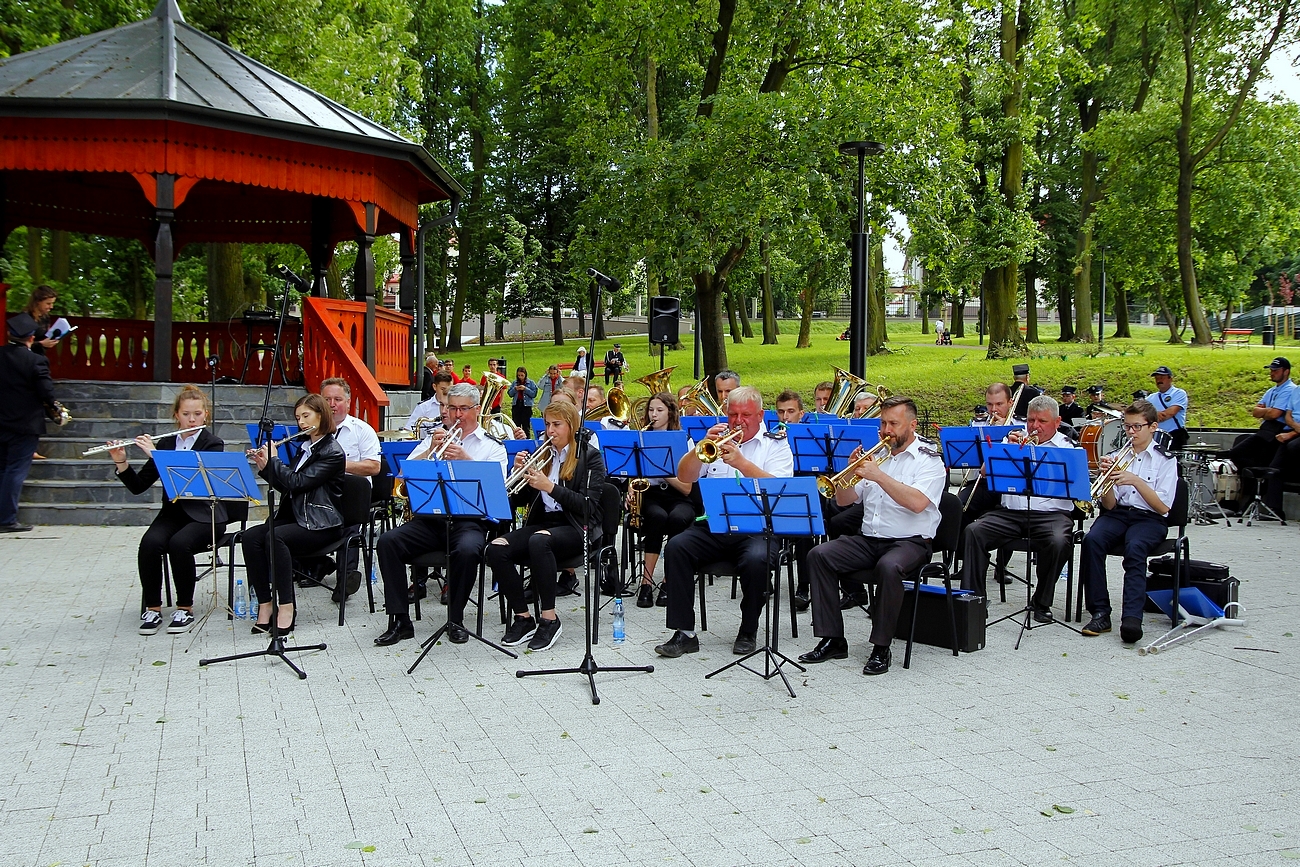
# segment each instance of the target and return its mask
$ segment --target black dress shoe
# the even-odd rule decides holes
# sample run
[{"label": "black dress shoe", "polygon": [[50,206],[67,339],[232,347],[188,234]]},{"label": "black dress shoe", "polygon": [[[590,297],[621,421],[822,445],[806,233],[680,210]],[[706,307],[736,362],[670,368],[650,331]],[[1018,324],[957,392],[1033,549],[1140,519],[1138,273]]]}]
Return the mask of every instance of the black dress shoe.
[{"label": "black dress shoe", "polygon": [[469,638],[469,632],[464,626],[458,623],[448,623],[446,633],[448,639],[451,643],[458,644],[464,644],[468,642]]},{"label": "black dress shoe", "polygon": [[654,607],[654,589],[653,585],[647,584],[641,584],[638,592],[638,596],[636,604],[637,608],[650,608]]},{"label": "black dress shoe", "polygon": [[427,597],[427,587],[425,583],[413,583],[408,586],[407,597],[409,603],[413,603]]},{"label": "black dress shoe", "polygon": [[695,653],[699,651],[699,645],[698,636],[686,636],[682,631],[677,630],[670,640],[655,647],[655,651],[658,655],[668,658],[676,658],[688,653]]},{"label": "black dress shoe", "polygon": [[256,621],[250,630],[250,634],[258,635],[269,634],[271,625],[269,622],[265,623],[258,623]]},{"label": "black dress shoe", "polygon": [[846,639],[842,637],[823,637],[815,649],[798,657],[800,662],[809,663],[818,663],[832,659],[846,659],[848,655],[848,647]]},{"label": "black dress shoe", "polygon": [[666,590],[666,584],[662,584],[658,591],[655,602],[655,607],[666,608],[668,604],[668,596]]},{"label": "black dress shoe", "polygon": [[870,600],[869,594],[864,591],[860,593],[845,593],[841,598],[839,605],[841,611],[849,610],[860,606],[864,607],[868,605]]},{"label": "black dress shoe", "polygon": [[756,635],[739,631],[733,644],[733,654],[738,655],[744,655],[753,652],[756,648]]},{"label": "black dress shoe", "polygon": [[373,640],[376,646],[390,646],[404,640],[413,639],[415,635],[413,624],[409,619],[405,620],[394,618],[390,623],[388,630]]},{"label": "black dress shoe", "polygon": [[809,592],[807,589],[796,590],[794,597],[795,609],[800,612],[805,611],[810,607],[811,602]]},{"label": "black dress shoe", "polygon": [[1035,604],[1033,607],[1032,618],[1037,623],[1044,624],[1053,622],[1054,618],[1050,607]]},{"label": "black dress shoe", "polygon": [[863,675],[878,675],[886,673],[890,669],[891,655],[889,647],[875,646],[863,670]]}]

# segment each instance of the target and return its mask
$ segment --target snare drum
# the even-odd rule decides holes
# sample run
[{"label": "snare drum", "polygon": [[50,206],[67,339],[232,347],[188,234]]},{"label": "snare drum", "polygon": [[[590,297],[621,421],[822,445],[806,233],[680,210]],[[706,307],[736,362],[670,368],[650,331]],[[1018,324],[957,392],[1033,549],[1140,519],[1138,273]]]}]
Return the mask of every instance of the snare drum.
[{"label": "snare drum", "polygon": [[1113,453],[1123,447],[1126,441],[1122,419],[1091,420],[1080,428],[1079,445],[1084,448],[1088,456],[1089,469],[1093,471],[1099,470],[1100,457]]}]

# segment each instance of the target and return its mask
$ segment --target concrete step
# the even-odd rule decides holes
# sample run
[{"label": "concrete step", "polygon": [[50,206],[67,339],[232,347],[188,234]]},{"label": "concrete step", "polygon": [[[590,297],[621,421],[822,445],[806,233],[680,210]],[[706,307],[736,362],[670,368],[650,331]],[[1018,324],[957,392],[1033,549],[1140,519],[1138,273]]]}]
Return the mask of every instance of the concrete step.
[{"label": "concrete step", "polygon": [[[39,526],[48,525],[148,526],[158,513],[158,505],[142,502],[116,505],[110,508],[98,507],[88,507],[83,504],[20,504],[18,516],[20,523]],[[266,510],[264,506],[250,508],[249,526],[262,522],[266,519]]]},{"label": "concrete step", "polygon": [[[127,504],[152,503],[161,503],[163,489],[161,483],[156,483],[145,492],[138,495],[134,494],[117,479],[95,480],[29,479],[24,484],[21,503],[36,505],[57,504],[105,506],[114,507]],[[259,488],[265,496],[265,483],[259,479]]]}]

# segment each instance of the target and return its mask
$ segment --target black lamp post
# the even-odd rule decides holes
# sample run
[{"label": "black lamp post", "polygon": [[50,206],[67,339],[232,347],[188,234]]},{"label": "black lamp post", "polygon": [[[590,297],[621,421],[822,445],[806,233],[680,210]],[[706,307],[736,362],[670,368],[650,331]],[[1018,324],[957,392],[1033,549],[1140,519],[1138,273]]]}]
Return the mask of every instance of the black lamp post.
[{"label": "black lamp post", "polygon": [[839,153],[849,156],[856,155],[858,163],[856,194],[857,216],[850,242],[851,260],[850,280],[851,284],[850,343],[849,372],[856,376],[865,378],[867,330],[868,290],[868,244],[864,213],[865,198],[864,177],[865,157],[882,155],[886,149],[882,143],[868,141],[851,141],[839,145]]}]

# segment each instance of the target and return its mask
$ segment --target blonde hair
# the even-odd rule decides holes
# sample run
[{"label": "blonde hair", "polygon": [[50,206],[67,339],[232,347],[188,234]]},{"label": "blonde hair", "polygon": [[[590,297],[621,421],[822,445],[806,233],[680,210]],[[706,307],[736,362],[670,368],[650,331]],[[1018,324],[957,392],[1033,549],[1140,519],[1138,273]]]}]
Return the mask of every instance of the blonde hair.
[{"label": "blonde hair", "polygon": [[192,384],[187,384],[175,396],[172,407],[172,415],[174,419],[179,412],[182,402],[190,400],[197,400],[202,403],[205,414],[205,422],[212,422],[212,407],[208,395],[197,386]]},{"label": "blonde hair", "polygon": [[[577,434],[582,424],[581,416],[575,404],[564,401],[556,402],[552,400],[543,412],[543,419],[551,419],[563,421],[569,425],[573,439],[567,456],[560,469],[559,476],[561,480],[572,480],[576,470],[578,455],[578,445]],[[547,471],[550,471],[548,462]]]}]

